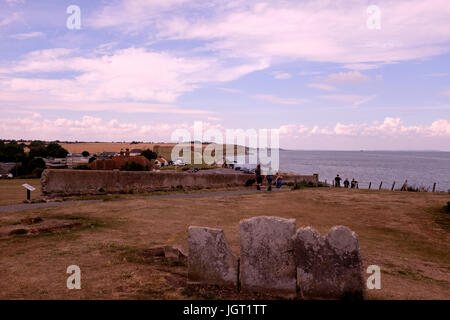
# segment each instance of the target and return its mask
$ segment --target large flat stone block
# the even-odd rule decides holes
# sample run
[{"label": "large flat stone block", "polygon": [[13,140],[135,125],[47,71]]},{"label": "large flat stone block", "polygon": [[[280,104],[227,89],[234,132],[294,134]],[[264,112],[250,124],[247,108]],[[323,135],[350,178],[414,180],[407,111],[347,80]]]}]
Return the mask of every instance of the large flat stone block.
[{"label": "large flat stone block", "polygon": [[191,226],[188,230],[189,234],[188,243],[189,247],[188,260],[188,281],[191,283],[199,283],[229,286],[237,286],[238,276],[238,264],[236,256],[232,252],[229,247],[224,234],[222,230],[218,229]]},{"label": "large flat stone block", "polygon": [[325,237],[311,227],[298,229],[294,238],[298,285],[303,298],[310,299],[318,298],[339,299],[360,299],[364,297],[364,281],[362,275],[362,264],[358,237],[356,233],[343,226],[334,226]]},{"label": "large flat stone block", "polygon": [[241,278],[241,287],[243,290],[269,293],[287,297],[296,297],[296,270],[293,246],[293,238],[295,231],[295,219],[286,219],[275,217],[257,217],[241,221],[240,226],[240,244],[241,258],[240,262]]}]

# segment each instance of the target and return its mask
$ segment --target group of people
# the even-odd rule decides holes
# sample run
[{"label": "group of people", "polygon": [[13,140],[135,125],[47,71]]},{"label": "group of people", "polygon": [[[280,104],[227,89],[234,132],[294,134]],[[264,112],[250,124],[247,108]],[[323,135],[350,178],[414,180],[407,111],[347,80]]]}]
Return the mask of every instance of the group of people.
[{"label": "group of people", "polygon": [[[351,182],[346,178],[343,183],[345,189],[346,188],[354,188],[358,189],[359,188],[358,181],[356,181],[353,177]],[[338,173],[334,180],[335,182],[335,187],[341,187],[341,183],[342,179],[339,175]]]},{"label": "group of people", "polygon": [[[263,181],[263,178],[260,164],[258,164],[255,170],[255,177],[257,190],[261,190],[261,186]],[[281,174],[278,172],[275,179],[275,185],[277,190],[280,190],[281,187],[283,182],[283,178]],[[268,186],[267,191],[271,191],[272,190],[273,180],[273,176],[269,169],[268,175],[267,173],[266,178]]]}]

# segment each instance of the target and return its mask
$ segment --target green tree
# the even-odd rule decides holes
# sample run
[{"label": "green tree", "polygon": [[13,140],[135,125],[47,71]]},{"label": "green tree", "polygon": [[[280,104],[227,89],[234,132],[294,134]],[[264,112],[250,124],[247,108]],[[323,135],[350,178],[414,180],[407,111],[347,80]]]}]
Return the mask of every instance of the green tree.
[{"label": "green tree", "polygon": [[0,140],[0,161],[2,161],[4,156],[4,152],[5,144],[3,140]]},{"label": "green tree", "polygon": [[44,142],[40,141],[34,141],[30,143],[28,147],[30,149],[29,156],[33,158],[35,157],[39,157],[46,158],[47,156],[47,150]]},{"label": "green tree", "polygon": [[89,157],[90,153],[87,151],[83,151],[82,154],[83,157]]},{"label": "green tree", "polygon": [[140,164],[136,162],[126,162],[125,165],[122,166],[120,170],[125,171],[145,171],[149,169]]},{"label": "green tree", "polygon": [[152,151],[153,150],[148,149],[144,150],[141,154],[142,155],[148,159],[149,160],[156,159],[157,157],[157,153]]},{"label": "green tree", "polygon": [[0,161],[11,162],[20,162],[25,159],[26,156],[23,145],[16,144],[18,143],[14,141],[12,141],[4,146],[3,151],[3,157]]},{"label": "green tree", "polygon": [[32,158],[28,163],[26,166],[26,169],[27,173],[32,173],[36,168],[45,169],[46,167],[45,161],[41,158]]},{"label": "green tree", "polygon": [[53,142],[48,144],[46,150],[47,150],[47,154],[49,157],[58,158],[64,158],[67,156],[68,152],[67,150],[61,147],[58,143]]}]

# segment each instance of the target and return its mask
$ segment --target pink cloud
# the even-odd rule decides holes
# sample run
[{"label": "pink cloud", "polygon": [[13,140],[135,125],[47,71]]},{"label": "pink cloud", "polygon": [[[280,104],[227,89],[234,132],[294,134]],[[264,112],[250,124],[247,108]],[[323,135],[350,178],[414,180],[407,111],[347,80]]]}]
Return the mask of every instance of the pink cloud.
[{"label": "pink cloud", "polygon": [[[15,64],[0,67],[0,86],[6,92],[16,93],[18,96],[32,94],[36,95],[42,94],[44,100],[52,100],[64,106],[68,103],[78,104],[82,102],[93,105],[123,100],[134,102],[161,103],[174,103],[181,94],[194,90],[203,83],[232,81],[248,73],[266,68],[268,63],[261,61],[255,61],[251,63],[227,66],[214,58],[184,58],[163,52],[155,52],[140,48],[132,48],[115,51],[112,55],[104,55],[86,58],[74,56],[77,52],[71,50],[57,48],[32,52]],[[61,79],[50,79],[42,77],[17,77],[14,73],[23,72],[31,74],[54,72],[63,71],[76,72],[76,75],[69,75]],[[27,102],[33,104],[35,100]]]},{"label": "pink cloud", "polygon": [[297,105],[301,104],[307,100],[296,99],[290,98],[283,98],[272,95],[264,94],[258,94],[253,96],[255,98],[276,104],[293,105]]},{"label": "pink cloud", "polygon": [[350,71],[348,72],[342,72],[331,74],[326,77],[325,81],[331,83],[339,84],[354,83],[365,82],[370,80],[370,77],[362,74],[358,71]]},{"label": "pink cloud", "polygon": [[328,91],[336,91],[337,89],[337,88],[331,85],[322,83],[311,83],[307,85],[309,88],[313,88]]},{"label": "pink cloud", "polygon": [[367,96],[356,95],[342,94],[338,94],[336,95],[327,95],[319,97],[321,98],[334,101],[335,101],[347,103],[350,103],[356,106],[366,103],[372,100],[376,97],[375,95]]}]

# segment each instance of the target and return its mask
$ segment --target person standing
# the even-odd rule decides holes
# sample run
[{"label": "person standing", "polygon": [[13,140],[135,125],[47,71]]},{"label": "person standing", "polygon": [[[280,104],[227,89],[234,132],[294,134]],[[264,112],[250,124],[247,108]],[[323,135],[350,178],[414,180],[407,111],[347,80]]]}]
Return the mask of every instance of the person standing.
[{"label": "person standing", "polygon": [[356,188],[356,182],[354,178],[352,178],[351,184],[351,188]]},{"label": "person standing", "polygon": [[335,180],[335,187],[340,187],[340,183],[342,179],[339,175],[338,173],[337,175],[334,180]]},{"label": "person standing", "polygon": [[349,188],[349,185],[350,183],[347,177],[344,182],[344,186],[345,188]]},{"label": "person standing", "polygon": [[268,187],[267,191],[271,191],[272,190],[272,186],[273,176],[271,172],[272,171],[269,171],[266,177],[268,185]]},{"label": "person standing", "polygon": [[281,187],[283,182],[283,177],[279,172],[278,174],[275,181],[277,190],[280,190]]},{"label": "person standing", "polygon": [[257,190],[261,190],[262,181],[261,168],[260,164],[258,164],[255,170],[255,175]]},{"label": "person standing", "polygon": [[401,188],[401,191],[407,191],[408,185],[408,180],[405,180],[405,181]]}]

